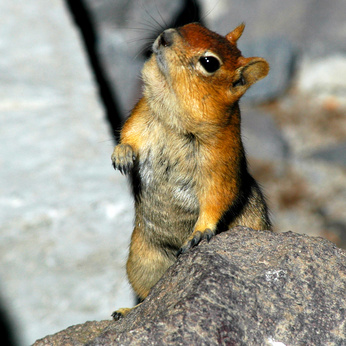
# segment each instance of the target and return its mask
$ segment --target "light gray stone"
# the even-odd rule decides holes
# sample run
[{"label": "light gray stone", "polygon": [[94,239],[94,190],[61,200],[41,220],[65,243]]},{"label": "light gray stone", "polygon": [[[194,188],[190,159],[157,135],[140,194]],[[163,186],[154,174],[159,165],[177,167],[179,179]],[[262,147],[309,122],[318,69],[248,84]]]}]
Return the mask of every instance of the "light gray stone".
[{"label": "light gray stone", "polygon": [[228,0],[221,0],[216,3],[206,0],[199,0],[203,6],[206,15],[205,20],[210,28],[220,33],[225,34],[244,21],[246,25],[246,29],[241,39],[246,43],[267,37],[283,37],[293,43],[305,54],[316,57],[338,51],[345,51],[346,32],[344,27],[346,4],[344,0],[335,0],[331,2],[323,0],[307,0],[303,1],[297,0],[284,1],[268,0],[250,0],[246,1]]},{"label": "light gray stone", "polygon": [[346,166],[346,142],[344,142],[339,145],[333,146],[318,150],[311,154],[309,157],[314,159],[321,160],[334,164],[342,166]]},{"label": "light gray stone", "polygon": [[307,58],[303,60],[297,79],[296,85],[299,92],[300,93],[318,101],[319,103],[328,102],[332,102],[337,106],[346,108],[346,52],[345,52],[318,59],[311,59]]},{"label": "light gray stone", "polygon": [[295,72],[297,60],[297,54],[296,49],[292,43],[283,37],[279,37],[273,34],[273,37],[259,39],[255,41],[243,44],[241,40],[239,42],[239,47],[245,57],[259,56],[265,58],[268,62],[270,66],[269,74],[263,79],[250,88],[243,98],[244,102],[257,103],[271,101],[283,95],[291,85],[292,80]]},{"label": "light gray stone", "polygon": [[108,318],[115,308],[134,303],[131,293],[127,286],[124,267],[129,238],[132,227],[132,201],[128,189],[126,179],[112,170],[110,158],[113,147],[112,137],[104,119],[103,109],[98,100],[93,80],[77,34],[61,0],[18,0],[12,1],[0,0],[2,19],[0,41],[0,73],[2,80],[0,87],[0,191],[0,264],[1,294],[23,345],[30,344],[43,334],[52,333],[70,325],[89,319]]},{"label": "light gray stone", "polygon": [[276,125],[271,117],[260,111],[246,106],[242,106],[242,136],[246,152],[250,158],[255,158],[256,160],[273,161],[279,161],[288,159],[290,155],[288,143],[287,143],[280,130]]}]

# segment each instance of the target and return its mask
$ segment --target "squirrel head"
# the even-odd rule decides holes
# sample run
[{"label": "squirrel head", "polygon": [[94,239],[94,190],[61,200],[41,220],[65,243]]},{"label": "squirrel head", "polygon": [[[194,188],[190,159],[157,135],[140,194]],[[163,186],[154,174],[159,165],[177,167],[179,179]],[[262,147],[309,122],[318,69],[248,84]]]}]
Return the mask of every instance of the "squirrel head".
[{"label": "squirrel head", "polygon": [[[168,121],[178,122],[176,114],[182,123],[182,114],[186,124],[200,121],[214,123],[221,123],[225,118],[225,114],[230,107],[235,104],[250,86],[267,75],[269,70],[269,64],[262,58],[256,57],[244,58],[237,46],[237,42],[246,26],[242,24],[226,35],[222,36],[209,30],[198,23],[192,23],[176,29],[167,29],[158,36],[153,45],[153,55],[146,63],[143,69],[142,75],[144,83],[144,95],[152,106],[165,108],[160,111],[164,114],[168,112],[173,115]],[[183,127],[185,124],[176,124]]]}]

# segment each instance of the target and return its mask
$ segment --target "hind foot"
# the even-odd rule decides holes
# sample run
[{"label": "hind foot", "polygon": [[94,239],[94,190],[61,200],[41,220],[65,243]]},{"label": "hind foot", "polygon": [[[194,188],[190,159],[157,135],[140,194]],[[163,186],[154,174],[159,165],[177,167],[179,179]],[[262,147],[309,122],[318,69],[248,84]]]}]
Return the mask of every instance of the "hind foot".
[{"label": "hind foot", "polygon": [[136,307],[130,308],[121,308],[113,312],[111,316],[112,316],[115,321],[117,321],[123,318],[133,310],[137,308],[141,303],[140,303],[135,306]]}]

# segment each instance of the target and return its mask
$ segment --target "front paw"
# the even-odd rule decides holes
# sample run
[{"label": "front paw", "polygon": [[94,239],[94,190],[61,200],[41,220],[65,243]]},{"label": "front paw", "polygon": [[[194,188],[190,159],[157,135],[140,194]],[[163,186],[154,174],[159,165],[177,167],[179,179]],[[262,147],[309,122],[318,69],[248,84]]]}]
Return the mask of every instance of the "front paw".
[{"label": "front paw", "polygon": [[191,248],[199,244],[202,240],[206,239],[209,242],[212,237],[213,237],[215,233],[211,230],[209,228],[202,231],[195,231],[188,239],[180,249],[177,254],[178,257],[181,254],[185,253]]},{"label": "front paw", "polygon": [[127,144],[120,144],[115,147],[112,155],[111,158],[114,169],[118,169],[121,173],[126,175],[127,174],[132,170],[134,165],[134,161],[136,160],[136,156],[131,146]]}]

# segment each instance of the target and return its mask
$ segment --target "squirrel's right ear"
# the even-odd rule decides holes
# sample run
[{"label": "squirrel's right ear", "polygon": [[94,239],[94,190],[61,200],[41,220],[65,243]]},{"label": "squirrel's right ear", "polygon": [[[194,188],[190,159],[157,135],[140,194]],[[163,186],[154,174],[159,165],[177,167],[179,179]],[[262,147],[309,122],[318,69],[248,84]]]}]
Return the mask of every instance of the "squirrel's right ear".
[{"label": "squirrel's right ear", "polygon": [[225,36],[226,38],[230,43],[235,45],[236,44],[238,40],[241,36],[244,30],[246,24],[242,23],[231,32],[229,33]]},{"label": "squirrel's right ear", "polygon": [[247,87],[247,88],[258,81],[268,75],[269,69],[269,65],[266,60],[262,58],[254,57],[248,58],[240,57],[238,60],[238,64],[240,65],[237,70],[237,79],[242,79],[242,85]]}]

